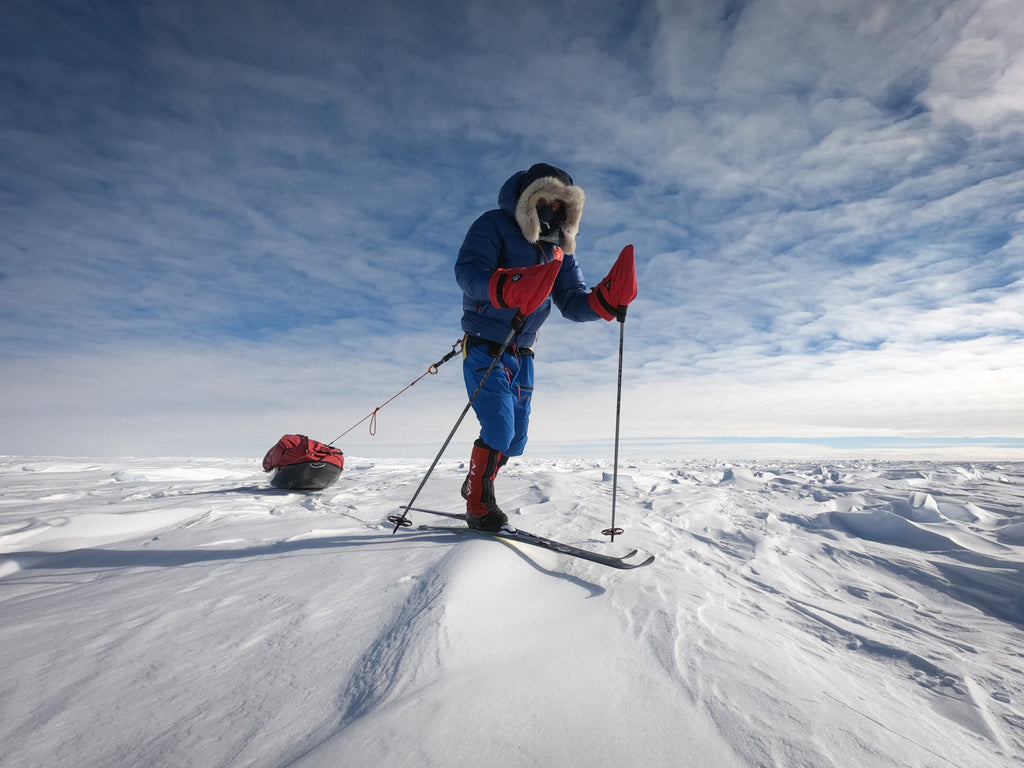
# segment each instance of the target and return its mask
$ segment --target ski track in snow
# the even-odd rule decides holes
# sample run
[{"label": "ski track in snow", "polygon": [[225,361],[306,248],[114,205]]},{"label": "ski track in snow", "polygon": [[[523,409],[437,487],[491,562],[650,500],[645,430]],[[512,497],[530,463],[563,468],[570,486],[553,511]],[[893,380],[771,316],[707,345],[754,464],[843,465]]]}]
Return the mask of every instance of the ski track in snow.
[{"label": "ski track in snow", "polygon": [[[612,483],[607,461],[516,459],[498,477],[498,494],[514,525],[614,555],[635,548],[658,557],[650,567],[623,572],[507,541],[409,529],[393,533],[384,519],[410,500],[427,462],[350,458],[338,483],[318,494],[272,490],[254,461],[238,459],[76,459],[0,457],[0,766],[108,766],[540,766],[1024,766],[1024,465],[975,463],[642,461],[620,466],[616,522],[626,530],[613,544],[599,533],[609,523]],[[458,510],[463,464],[442,461],[416,503],[426,508]],[[412,512],[415,523],[441,520]]]}]

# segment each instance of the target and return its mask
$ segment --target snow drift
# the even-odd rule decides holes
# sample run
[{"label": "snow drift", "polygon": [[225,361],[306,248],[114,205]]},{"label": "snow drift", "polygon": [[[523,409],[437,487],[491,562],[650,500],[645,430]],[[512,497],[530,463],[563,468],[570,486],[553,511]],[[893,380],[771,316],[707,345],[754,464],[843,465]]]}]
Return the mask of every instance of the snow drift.
[{"label": "snow drift", "polygon": [[[847,462],[838,464],[666,461],[627,463],[620,472],[617,520],[626,530],[612,545],[598,533],[609,521],[611,482],[606,462],[515,460],[502,474],[498,493],[515,526],[614,554],[634,547],[658,556],[652,566],[627,573],[498,540],[408,529],[393,534],[383,519],[409,500],[427,462],[349,458],[343,477],[327,491],[310,495],[269,488],[256,462],[237,460],[86,460],[6,457],[0,461],[0,763],[4,766],[540,766],[1024,766],[1024,466]],[[441,463],[418,501],[425,507],[456,509],[464,466]]]}]

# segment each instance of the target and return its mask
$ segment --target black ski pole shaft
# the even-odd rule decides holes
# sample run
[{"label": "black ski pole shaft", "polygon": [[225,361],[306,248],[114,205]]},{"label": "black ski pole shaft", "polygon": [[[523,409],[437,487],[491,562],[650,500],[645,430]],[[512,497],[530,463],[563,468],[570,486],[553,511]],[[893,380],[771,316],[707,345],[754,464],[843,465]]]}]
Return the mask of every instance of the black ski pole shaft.
[{"label": "black ski pole shaft", "polygon": [[614,447],[613,470],[613,481],[611,511],[611,526],[601,533],[610,536],[613,543],[616,534],[622,534],[623,530],[615,525],[617,490],[617,482],[619,459],[620,424],[622,393],[624,340],[624,328],[626,312],[626,307],[620,307],[617,320],[620,324],[618,355],[617,390],[616,401]]},{"label": "black ski pole shaft", "polygon": [[476,389],[463,410],[428,469],[408,504],[402,510],[401,515],[391,515],[386,519],[396,525],[391,534],[396,533],[399,527],[406,527],[412,524],[406,514],[412,507],[443,454],[449,445],[490,375],[497,366],[516,333],[520,330],[525,319],[521,314],[517,313],[513,321],[511,330],[495,356]]}]

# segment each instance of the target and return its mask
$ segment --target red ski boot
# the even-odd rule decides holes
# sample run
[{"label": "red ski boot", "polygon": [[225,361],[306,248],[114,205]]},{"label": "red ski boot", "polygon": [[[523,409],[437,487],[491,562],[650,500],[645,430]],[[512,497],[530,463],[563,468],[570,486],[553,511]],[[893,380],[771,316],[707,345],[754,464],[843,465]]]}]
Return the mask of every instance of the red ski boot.
[{"label": "red ski boot", "polygon": [[496,504],[493,481],[498,471],[507,459],[498,451],[493,449],[481,440],[476,439],[471,456],[469,473],[462,487],[462,494],[467,502],[466,520],[469,526],[476,529],[490,531],[500,530],[508,521],[507,516]]}]

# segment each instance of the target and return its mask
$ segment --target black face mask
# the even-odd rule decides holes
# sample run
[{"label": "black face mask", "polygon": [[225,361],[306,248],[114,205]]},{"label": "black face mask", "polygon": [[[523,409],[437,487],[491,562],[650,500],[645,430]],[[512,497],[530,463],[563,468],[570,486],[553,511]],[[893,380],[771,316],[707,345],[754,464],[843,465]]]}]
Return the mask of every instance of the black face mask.
[{"label": "black face mask", "polygon": [[565,220],[565,215],[564,204],[547,204],[537,206],[537,212],[541,227],[541,233],[545,235],[558,228]]}]

